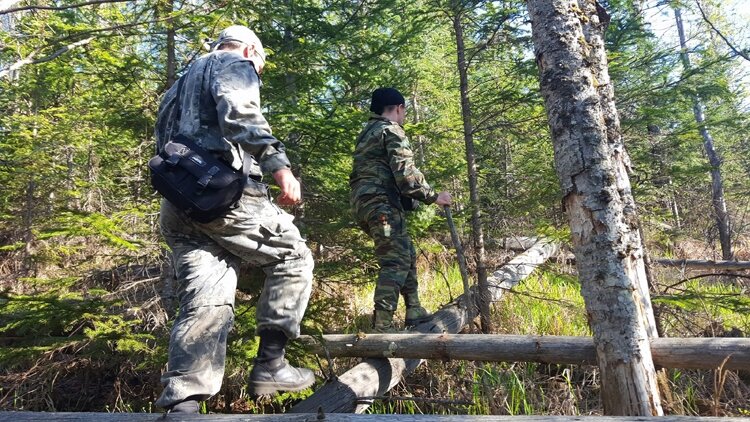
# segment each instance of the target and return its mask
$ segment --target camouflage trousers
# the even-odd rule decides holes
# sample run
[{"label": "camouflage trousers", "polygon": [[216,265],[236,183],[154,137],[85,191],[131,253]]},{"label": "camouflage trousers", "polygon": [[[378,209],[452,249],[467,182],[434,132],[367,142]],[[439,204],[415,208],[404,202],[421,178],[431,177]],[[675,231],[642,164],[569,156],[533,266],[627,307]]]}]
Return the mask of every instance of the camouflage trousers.
[{"label": "camouflage trousers", "polygon": [[420,306],[418,294],[418,284],[416,266],[416,251],[408,234],[404,212],[394,207],[387,200],[383,202],[355,207],[355,216],[360,227],[373,239],[375,246],[375,255],[378,260],[380,268],[374,295],[374,309],[379,310],[395,311],[398,304],[399,294],[403,296],[407,307],[413,307]]},{"label": "camouflage trousers", "polygon": [[292,222],[293,217],[280,209],[268,199],[265,184],[250,182],[238,206],[223,217],[206,224],[194,222],[164,199],[161,205],[161,231],[168,245],[172,249],[179,302],[179,311],[170,336],[168,366],[161,379],[164,390],[155,404],[160,407],[168,407],[189,397],[203,400],[217,393],[221,386],[224,372],[227,338],[233,324],[235,291],[237,286],[240,262],[245,261],[262,269],[265,274],[265,279],[256,310],[257,318],[257,329],[270,328],[282,331],[291,339],[299,336],[300,324],[311,293],[313,264],[312,256],[298,230]]}]

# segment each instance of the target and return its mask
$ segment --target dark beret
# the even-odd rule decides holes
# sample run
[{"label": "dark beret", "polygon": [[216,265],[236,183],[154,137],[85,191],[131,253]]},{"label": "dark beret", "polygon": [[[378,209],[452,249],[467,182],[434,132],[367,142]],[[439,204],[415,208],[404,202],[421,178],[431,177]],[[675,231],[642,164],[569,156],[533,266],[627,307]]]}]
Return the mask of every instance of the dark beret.
[{"label": "dark beret", "polygon": [[370,107],[370,111],[377,114],[382,114],[386,106],[393,105],[398,105],[405,104],[405,100],[402,94],[396,88],[377,88],[372,94],[372,98]]}]

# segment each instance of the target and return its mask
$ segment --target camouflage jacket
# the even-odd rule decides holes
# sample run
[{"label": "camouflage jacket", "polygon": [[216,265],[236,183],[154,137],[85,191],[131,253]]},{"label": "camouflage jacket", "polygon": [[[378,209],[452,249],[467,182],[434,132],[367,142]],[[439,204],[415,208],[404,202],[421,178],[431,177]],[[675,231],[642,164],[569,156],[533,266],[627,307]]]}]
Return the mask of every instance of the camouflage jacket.
[{"label": "camouflage jacket", "polygon": [[253,160],[250,175],[260,176],[263,171],[271,173],[284,167],[291,167],[283,144],[272,135],[269,124],[261,113],[260,102],[260,79],[251,61],[236,53],[227,51],[215,51],[202,56],[193,63],[182,79],[182,93],[179,97],[181,104],[181,114],[177,116],[177,91],[180,84],[176,82],[164,96],[159,108],[156,127],[157,148],[159,149],[174,135],[181,133],[194,139],[201,145],[229,163],[236,169],[241,169],[243,156]]},{"label": "camouflage jacket", "polygon": [[415,166],[412,151],[407,137],[401,125],[380,116],[373,116],[359,136],[353,156],[353,168],[349,180],[351,191],[351,201],[354,207],[366,206],[372,203],[381,202],[387,197],[393,206],[403,210],[399,197],[403,195],[428,204],[434,203],[438,196],[434,189],[427,183],[423,175]]}]

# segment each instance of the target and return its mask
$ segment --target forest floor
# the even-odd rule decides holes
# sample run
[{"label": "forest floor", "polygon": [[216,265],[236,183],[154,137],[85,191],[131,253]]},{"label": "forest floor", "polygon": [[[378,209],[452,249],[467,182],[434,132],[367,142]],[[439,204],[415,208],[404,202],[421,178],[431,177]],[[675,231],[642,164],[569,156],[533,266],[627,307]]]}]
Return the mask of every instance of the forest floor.
[{"label": "forest floor", "polygon": [[[27,279],[2,282],[0,319],[0,410],[69,411],[160,411],[152,406],[159,392],[159,376],[165,361],[170,312],[158,295],[164,288],[158,261],[108,269],[93,269],[84,277],[46,277],[47,283]],[[599,372],[595,366],[453,361],[428,361],[390,392],[390,397],[374,401],[369,413],[508,415],[602,415]],[[702,276],[662,267],[653,267],[653,301],[665,336],[675,337],[745,336],[750,328],[747,274]],[[564,262],[548,262],[493,306],[493,331],[500,334],[590,335],[575,268]],[[368,329],[376,265],[344,251],[317,249],[316,289],[303,325],[303,333],[351,333]],[[254,337],[254,288],[260,280],[252,273],[243,280],[236,307],[237,320],[229,342],[226,380],[219,394],[204,403],[204,412],[229,413],[281,413],[313,391],[252,398],[243,387],[257,344]],[[743,371],[709,371],[666,369],[662,402],[667,413],[681,415],[750,416],[750,374]],[[463,293],[462,282],[452,251],[433,239],[418,243],[420,291],[424,306],[434,311]],[[357,359],[338,358],[332,361],[333,367],[293,345],[287,354],[291,362],[319,369],[318,376],[330,370],[340,374],[357,363]],[[659,249],[660,256],[705,259],[699,243],[681,242],[679,248]],[[509,251],[491,251],[488,268],[497,269],[514,254]],[[397,319],[403,322],[403,308],[398,309]]]}]

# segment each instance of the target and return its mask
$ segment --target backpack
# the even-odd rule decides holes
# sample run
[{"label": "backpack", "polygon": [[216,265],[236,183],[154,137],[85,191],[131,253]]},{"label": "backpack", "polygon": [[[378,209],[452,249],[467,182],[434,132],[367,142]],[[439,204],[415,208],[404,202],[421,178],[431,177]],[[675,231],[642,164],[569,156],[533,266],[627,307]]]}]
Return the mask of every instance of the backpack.
[{"label": "backpack", "polygon": [[[178,134],[167,141],[154,157],[148,161],[152,187],[176,207],[198,222],[205,223],[211,222],[236,207],[237,202],[241,197],[248,178],[251,160],[244,158],[242,170],[237,170],[202,147],[194,140],[182,134]],[[181,100],[183,77],[179,81],[176,98],[177,118],[181,115]]]}]

